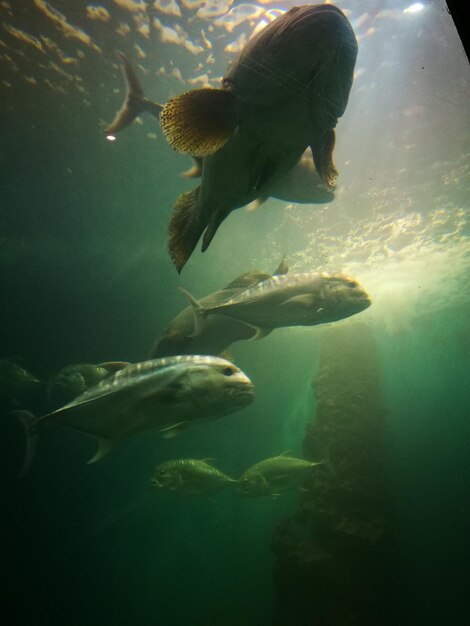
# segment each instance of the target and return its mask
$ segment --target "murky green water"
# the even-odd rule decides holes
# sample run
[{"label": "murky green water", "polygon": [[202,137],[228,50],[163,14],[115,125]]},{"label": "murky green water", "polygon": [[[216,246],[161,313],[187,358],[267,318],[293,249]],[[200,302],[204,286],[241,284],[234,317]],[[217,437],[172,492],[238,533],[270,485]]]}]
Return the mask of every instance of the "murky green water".
[{"label": "murky green water", "polygon": [[[364,382],[350,352],[359,322],[374,348],[360,363],[372,363],[381,423],[381,467],[388,514],[388,557],[382,567],[391,580],[374,611],[379,624],[457,624],[464,602],[468,512],[470,328],[469,242],[470,95],[468,62],[444,3],[436,0],[414,13],[406,2],[346,0],[338,5],[347,15],[358,38],[359,52],[348,107],[338,124],[335,160],[340,176],[332,203],[296,204],[270,199],[255,211],[236,210],[227,218],[204,255],[197,249],[179,276],[167,253],[167,224],[176,196],[195,187],[194,181],[180,177],[192,161],[169,148],[154,118],[145,114],[110,143],[102,133],[123,99],[123,80],[114,52],[120,48],[133,62],[149,98],[162,102],[191,88],[218,86],[229,62],[254,31],[293,5],[289,2],[251,4],[231,2],[110,0],[92,6],[83,0],[0,2],[1,183],[0,192],[1,358],[13,359],[44,382],[69,364],[146,360],[155,340],[187,303],[178,286],[199,298],[216,291],[247,270],[273,271],[285,254],[291,272],[339,271],[356,278],[371,296],[372,306],[358,315],[331,325],[279,329],[260,341],[239,341],[230,347],[232,358],[256,385],[256,401],[247,408],[167,440],[148,434],[128,440],[98,464],[86,465],[96,446],[89,436],[54,426],[43,433],[29,474],[16,480],[23,449],[23,432],[7,413],[21,407],[42,415],[51,409],[44,387],[23,396],[2,385],[2,552],[7,581],[6,624],[81,624],[301,626],[358,624],[338,600],[338,613],[286,616],[286,608],[310,601],[320,607],[327,591],[310,583],[315,569],[309,546],[322,535],[307,513],[302,523],[298,517],[309,497],[315,502],[315,486],[283,493],[280,497],[244,499],[229,489],[208,498],[150,492],[149,479],[156,464],[177,457],[215,458],[218,468],[237,479],[254,462],[288,451],[302,457],[310,447],[306,427],[315,417],[318,374],[327,365],[329,385],[335,385],[335,367],[328,365],[329,333],[344,327],[345,354],[351,361],[350,401],[361,407]],[[279,522],[295,518],[300,527],[277,543]],[[355,591],[363,605],[370,601],[366,582]],[[344,392],[340,384],[330,397],[332,411]],[[331,464],[340,463],[333,442]]]}]

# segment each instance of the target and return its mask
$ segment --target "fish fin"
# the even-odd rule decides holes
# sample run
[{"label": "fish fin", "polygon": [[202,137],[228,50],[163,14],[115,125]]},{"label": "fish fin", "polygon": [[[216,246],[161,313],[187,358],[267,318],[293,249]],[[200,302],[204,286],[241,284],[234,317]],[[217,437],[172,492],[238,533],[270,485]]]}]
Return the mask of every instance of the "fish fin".
[{"label": "fish fin", "polygon": [[278,455],[279,456],[285,456],[293,453],[292,450],[287,450]]},{"label": "fish fin", "polygon": [[99,461],[111,451],[115,448],[118,443],[118,441],[103,438],[99,438],[98,443],[98,448],[95,454],[86,464],[92,464]]},{"label": "fish fin", "polygon": [[312,307],[316,301],[316,297],[312,294],[302,294],[300,295],[291,297],[285,301],[280,305],[281,307],[294,305],[303,308]]},{"label": "fish fin", "polygon": [[259,189],[274,176],[278,167],[278,159],[270,158],[266,158],[263,163],[261,168],[253,185],[252,185],[255,190]]},{"label": "fish fin", "polygon": [[265,337],[271,333],[273,329],[269,328],[264,328],[253,326],[249,324],[246,325],[253,327],[256,332],[255,335],[254,335],[249,339],[250,341],[259,340]]},{"label": "fish fin", "polygon": [[183,386],[177,383],[173,383],[173,384],[165,388],[152,393],[150,399],[152,403],[156,400],[163,404],[172,404],[176,403],[179,395],[183,388]]},{"label": "fish fin", "polygon": [[145,98],[143,90],[132,66],[127,58],[123,53],[119,51],[116,53],[121,65],[126,86],[126,94],[125,99],[110,125],[103,131],[106,135],[118,132],[129,126],[135,119],[139,115],[145,111],[149,112],[158,118],[163,107],[159,104],[153,102]]},{"label": "fish fin", "polygon": [[22,467],[17,477],[18,478],[23,478],[31,466],[36,450],[39,436],[38,431],[38,420],[31,412],[24,410],[16,410],[9,413],[10,416],[18,420],[23,428],[26,438],[25,450]]},{"label": "fish fin", "polygon": [[319,143],[315,143],[310,145],[313,158],[316,170],[320,178],[328,189],[333,189],[336,184],[338,173],[332,159],[335,142],[335,133],[334,129],[329,129],[324,137],[323,141]]},{"label": "fish fin", "polygon": [[217,231],[224,218],[214,213],[204,233],[203,240],[201,248],[201,251],[204,252],[207,250]]},{"label": "fish fin", "polygon": [[180,174],[181,177],[186,178],[196,178],[201,177],[202,173],[202,157],[194,157],[194,162],[192,167],[185,171]]},{"label": "fish fin", "polygon": [[250,212],[257,210],[260,206],[261,206],[268,200],[269,196],[260,196],[245,206],[245,211]]},{"label": "fish fin", "polygon": [[109,361],[107,362],[103,362],[98,364],[98,367],[102,367],[110,372],[110,374],[114,373],[123,369],[129,365],[130,365],[130,362],[116,361]]},{"label": "fish fin", "polygon": [[160,118],[161,128],[169,144],[178,152],[198,157],[207,156],[215,153],[227,142],[236,125],[236,120],[234,112],[234,98],[231,92],[226,89],[219,89],[203,88],[184,93],[169,100],[164,106]]},{"label": "fish fin", "polygon": [[233,354],[229,351],[228,350],[224,350],[218,354],[219,357],[229,361],[233,363],[234,362],[234,358]]},{"label": "fish fin", "polygon": [[183,192],[177,199],[173,209],[168,230],[168,250],[172,260],[179,274],[190,257],[205,227],[200,221],[200,216],[197,208],[197,204],[199,193],[199,187],[189,192]]},{"label": "fish fin", "polygon": [[208,464],[212,465],[216,460],[217,459],[211,458],[205,458],[200,460]]},{"label": "fish fin", "polygon": [[190,338],[195,337],[201,334],[204,327],[204,313],[205,309],[199,302],[196,298],[195,298],[187,291],[184,288],[180,287],[180,291],[187,297],[192,308],[193,314],[194,328],[193,333],[187,336]]},{"label": "fish fin", "polygon": [[273,276],[284,275],[288,273],[289,269],[289,268],[286,262],[286,255],[284,255],[275,271],[273,272]]},{"label": "fish fin", "polygon": [[164,428],[159,431],[160,436],[166,439],[170,439],[179,436],[187,427],[187,422],[180,422],[171,426]]}]

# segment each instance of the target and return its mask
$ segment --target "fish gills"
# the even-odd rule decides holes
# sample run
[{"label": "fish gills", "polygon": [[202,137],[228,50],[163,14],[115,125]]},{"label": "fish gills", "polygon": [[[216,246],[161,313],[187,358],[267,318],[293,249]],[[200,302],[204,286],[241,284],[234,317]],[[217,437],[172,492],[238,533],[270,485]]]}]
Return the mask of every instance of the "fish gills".
[{"label": "fish gills", "polygon": [[197,204],[199,193],[199,187],[194,190],[180,194],[173,209],[169,225],[168,233],[169,237],[168,244],[168,250],[172,260],[179,274],[193,251],[199,240],[206,225],[200,223],[197,208]]},{"label": "fish gills", "polygon": [[205,88],[191,91],[170,99],[164,106],[160,116],[160,122],[162,130],[169,144],[176,150],[182,153],[197,157],[207,156],[215,153],[227,142],[236,125],[233,104],[234,97],[227,89],[213,89]]}]

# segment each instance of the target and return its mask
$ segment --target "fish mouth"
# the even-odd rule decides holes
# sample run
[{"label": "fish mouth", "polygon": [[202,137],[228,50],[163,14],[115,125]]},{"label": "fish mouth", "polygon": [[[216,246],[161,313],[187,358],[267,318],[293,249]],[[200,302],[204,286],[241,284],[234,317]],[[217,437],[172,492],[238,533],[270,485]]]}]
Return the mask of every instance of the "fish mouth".
[{"label": "fish mouth", "polygon": [[250,387],[235,388],[231,390],[230,395],[238,400],[240,399],[246,402],[250,402],[253,401],[255,396],[254,389],[251,385]]}]

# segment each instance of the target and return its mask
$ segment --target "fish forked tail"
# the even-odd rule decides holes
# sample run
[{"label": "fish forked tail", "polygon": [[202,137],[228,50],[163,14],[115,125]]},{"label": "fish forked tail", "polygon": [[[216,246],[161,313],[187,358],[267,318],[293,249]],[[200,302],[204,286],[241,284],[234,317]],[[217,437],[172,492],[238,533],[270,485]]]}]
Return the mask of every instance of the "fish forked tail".
[{"label": "fish forked tail", "polygon": [[17,410],[11,412],[9,415],[19,421],[23,428],[26,438],[25,450],[22,467],[17,477],[18,478],[24,477],[31,465],[35,454],[38,442],[39,436],[37,423],[37,419],[31,412],[24,410]]},{"label": "fish forked tail", "polygon": [[126,87],[126,94],[125,99],[112,122],[103,132],[107,135],[113,134],[122,130],[129,126],[141,113],[148,112],[158,118],[163,108],[163,106],[150,100],[145,97],[143,89],[131,64],[125,55],[121,52],[117,51],[117,56],[122,68]]},{"label": "fish forked tail", "polygon": [[205,323],[205,311],[204,307],[200,304],[198,300],[191,295],[188,291],[181,287],[179,287],[180,291],[187,297],[192,308],[193,314],[194,328],[192,334],[188,337],[195,337],[201,334],[203,330]]},{"label": "fish forked tail", "polygon": [[206,226],[200,221],[197,203],[199,194],[199,187],[189,192],[184,192],[178,197],[171,216],[168,231],[168,250],[171,258],[179,274],[192,254]]}]

